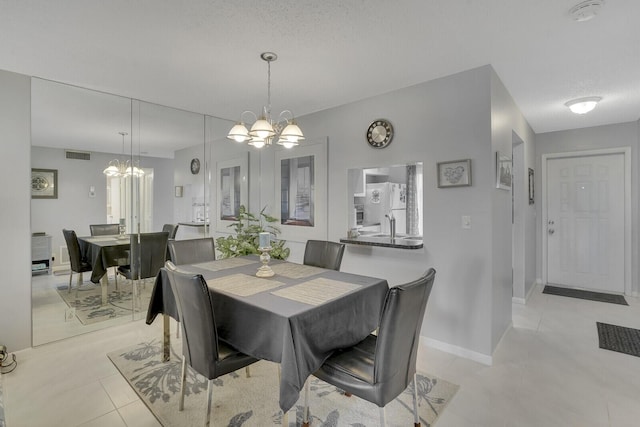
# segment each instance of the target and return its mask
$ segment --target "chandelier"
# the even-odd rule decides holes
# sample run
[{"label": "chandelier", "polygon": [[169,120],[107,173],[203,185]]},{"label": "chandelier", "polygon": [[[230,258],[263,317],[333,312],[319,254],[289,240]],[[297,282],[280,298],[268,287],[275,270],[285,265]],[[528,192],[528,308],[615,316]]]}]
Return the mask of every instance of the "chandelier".
[{"label": "chandelier", "polygon": [[[260,55],[262,60],[266,61],[268,65],[267,104],[263,109],[260,117],[251,111],[244,111],[240,117],[240,121],[235,124],[229,132],[227,138],[240,143],[245,142],[257,148],[272,145],[274,142],[287,148],[291,148],[299,144],[299,142],[305,139],[301,130],[294,120],[294,117],[290,110],[285,110],[280,113],[277,120],[272,119],[271,114],[271,63],[277,59],[277,55],[272,52],[265,52]],[[254,121],[249,131],[243,120],[244,114],[249,114],[253,116]]]},{"label": "chandelier", "polygon": [[[115,160],[110,161],[107,167],[103,171],[104,174],[110,177],[126,177],[131,176],[140,177],[144,175],[144,171],[140,168],[138,162],[133,163],[129,160],[122,161],[118,159],[113,159]],[[122,137],[122,152],[124,155],[124,144],[125,146],[124,137],[129,133],[125,132],[118,132]]]}]

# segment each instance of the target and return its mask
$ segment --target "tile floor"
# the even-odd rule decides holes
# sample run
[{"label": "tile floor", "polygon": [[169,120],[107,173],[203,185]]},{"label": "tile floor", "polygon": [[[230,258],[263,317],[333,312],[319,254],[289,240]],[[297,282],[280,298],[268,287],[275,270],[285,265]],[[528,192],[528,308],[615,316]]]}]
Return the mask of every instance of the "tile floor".
[{"label": "tile floor", "polygon": [[[640,329],[640,299],[627,297],[630,307],[541,294],[542,287],[537,287],[526,305],[513,305],[513,328],[509,330],[495,352],[493,366],[487,366],[430,348],[419,354],[418,367],[460,385],[460,389],[437,423],[437,427],[464,426],[502,427],[553,426],[571,427],[600,426],[619,427],[640,425],[640,358],[599,349],[595,322],[600,321]],[[70,338],[17,353],[19,366],[13,373],[4,376],[7,427],[68,426],[136,426],[158,426],[157,422],[105,356],[111,350],[161,336],[161,322],[157,320],[151,327],[140,321]]]}]

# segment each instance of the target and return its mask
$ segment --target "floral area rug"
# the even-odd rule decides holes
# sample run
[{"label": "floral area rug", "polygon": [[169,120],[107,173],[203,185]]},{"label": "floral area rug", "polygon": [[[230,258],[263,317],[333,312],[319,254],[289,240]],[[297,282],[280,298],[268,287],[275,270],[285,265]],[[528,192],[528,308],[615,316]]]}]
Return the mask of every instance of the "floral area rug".
[{"label": "floral area rug", "polygon": [[[110,279],[107,290],[107,304],[103,306],[102,302],[101,285],[88,282],[84,282],[76,293],[76,286],[75,281],[69,294],[67,285],[61,285],[56,288],[59,295],[71,308],[75,308],[76,317],[85,325],[107,320],[123,316],[131,316],[133,308],[133,287],[131,282],[123,278],[118,278],[118,290],[116,290],[114,281]],[[136,303],[136,311],[143,311],[145,314],[149,304],[154,281],[147,281],[144,285],[142,281],[137,285],[139,297]]]},{"label": "floral area rug", "polygon": [[[178,402],[180,394],[180,343],[173,344],[170,362],[161,362],[161,344],[158,339],[109,353],[110,359],[162,425],[166,427],[200,425],[204,422],[207,382],[203,377],[188,369],[184,411],[178,411]],[[214,385],[211,421],[212,425],[235,427],[281,425],[282,413],[278,404],[278,364],[266,361],[260,361],[250,366],[251,374],[247,379],[244,368],[214,380]],[[377,406],[354,396],[346,397],[342,391],[314,377],[310,377],[309,407],[312,426],[332,427],[343,426],[363,427],[379,425],[379,411]],[[456,393],[458,386],[425,373],[418,373],[418,388],[419,410],[422,426],[432,426]],[[387,424],[391,426],[413,426],[412,385],[386,407]],[[298,401],[288,414],[290,426],[300,426],[303,418],[304,390]]]}]

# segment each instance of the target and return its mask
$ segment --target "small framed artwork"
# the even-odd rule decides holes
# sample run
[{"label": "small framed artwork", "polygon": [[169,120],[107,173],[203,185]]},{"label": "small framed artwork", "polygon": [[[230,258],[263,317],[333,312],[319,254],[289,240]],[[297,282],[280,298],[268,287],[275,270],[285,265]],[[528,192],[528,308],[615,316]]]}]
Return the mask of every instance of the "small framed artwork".
[{"label": "small framed artwork", "polygon": [[175,197],[178,198],[183,197],[183,186],[175,186]]},{"label": "small framed artwork", "polygon": [[471,186],[472,179],[471,174],[471,159],[462,159],[464,160],[459,160],[443,162],[437,162],[437,169],[438,178],[437,182],[438,188],[460,187],[467,186]]},{"label": "small framed artwork", "polygon": [[510,190],[512,185],[512,163],[511,158],[498,151],[496,154],[496,188],[506,190]]},{"label": "small framed artwork", "polygon": [[33,199],[57,199],[58,197],[57,175],[58,171],[54,169],[40,169],[32,168],[31,177],[31,195]]},{"label": "small framed artwork", "polygon": [[532,168],[528,168],[528,183],[529,205],[530,205],[534,204],[535,200],[534,189],[534,171]]}]

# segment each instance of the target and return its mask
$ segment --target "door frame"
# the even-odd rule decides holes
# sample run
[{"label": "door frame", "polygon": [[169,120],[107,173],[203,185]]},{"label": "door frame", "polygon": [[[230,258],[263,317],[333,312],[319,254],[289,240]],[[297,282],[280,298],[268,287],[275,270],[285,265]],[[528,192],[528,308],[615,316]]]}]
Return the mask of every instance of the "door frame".
[{"label": "door frame", "polygon": [[547,202],[547,161],[551,159],[595,156],[613,154],[622,154],[624,157],[624,179],[625,185],[624,198],[625,202],[624,213],[624,283],[625,295],[631,295],[631,196],[631,149],[629,146],[607,149],[601,149],[556,153],[542,154],[542,199],[541,212],[542,216],[541,227],[542,253],[542,282],[547,285],[548,274],[547,257],[547,251],[548,239],[546,223],[548,223]]}]

